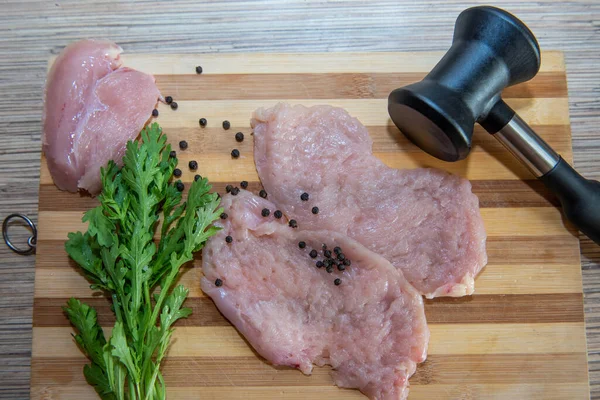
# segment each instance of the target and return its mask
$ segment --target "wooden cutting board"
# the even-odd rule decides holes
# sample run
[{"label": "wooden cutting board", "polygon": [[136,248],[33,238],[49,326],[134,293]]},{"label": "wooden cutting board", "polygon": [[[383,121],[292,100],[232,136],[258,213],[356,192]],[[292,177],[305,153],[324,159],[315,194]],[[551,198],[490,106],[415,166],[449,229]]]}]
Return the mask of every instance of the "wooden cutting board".
[{"label": "wooden cutting board", "polygon": [[[173,145],[187,139],[190,149],[178,152],[185,183],[195,175],[186,168],[189,160],[199,161],[199,173],[208,177],[222,194],[226,184],[247,180],[254,192],[260,188],[253,161],[249,119],[254,108],[271,106],[280,100],[305,104],[331,104],[343,107],[367,126],[374,142],[374,153],[388,165],[395,168],[438,167],[471,179],[487,229],[489,263],[476,280],[476,294],[465,298],[426,300],[426,312],[432,333],[428,357],[412,378],[410,399],[585,399],[589,397],[579,244],[575,230],[564,221],[553,197],[489,135],[476,127],[473,153],[463,162],[445,163],[428,156],[406,140],[387,117],[387,94],[395,88],[419,80],[436,64],[442,53],[409,53],[331,54],[125,55],[126,65],[154,74],[163,96],[171,95],[180,106],[175,112],[161,103],[158,118]],[[328,368],[316,368],[311,377],[289,368],[273,367],[259,357],[199,289],[200,263],[199,256],[181,278],[192,294],[186,305],[193,308],[193,315],[179,324],[164,369],[170,399],[363,399],[359,391],[338,389],[332,383]],[[72,330],[60,307],[73,295],[96,307],[102,326],[112,326],[113,320],[107,300],[91,291],[62,248],[68,232],[85,229],[81,221],[82,212],[97,204],[95,199],[56,190],[42,157],[33,326],[32,369],[32,399],[94,399],[95,394],[81,373],[86,360],[70,337]],[[539,75],[533,81],[505,90],[504,97],[536,131],[571,163],[572,159],[566,80],[563,54],[546,51]],[[243,143],[237,143],[233,136],[240,130],[247,136]],[[242,157],[232,161],[230,151],[238,147]],[[231,130],[221,129],[223,119],[231,121]],[[209,120],[206,129],[198,125],[200,116]],[[204,74],[195,75],[195,65],[203,65]]]}]

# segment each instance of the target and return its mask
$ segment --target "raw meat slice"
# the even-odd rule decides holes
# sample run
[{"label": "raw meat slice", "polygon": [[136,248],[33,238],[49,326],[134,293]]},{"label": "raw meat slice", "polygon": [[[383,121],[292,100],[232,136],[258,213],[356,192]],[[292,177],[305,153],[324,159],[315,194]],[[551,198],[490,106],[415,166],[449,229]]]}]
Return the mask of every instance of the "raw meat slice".
[{"label": "raw meat slice", "polygon": [[45,91],[43,125],[43,148],[50,172],[56,185],[61,189],[76,192],[80,187],[94,194],[100,191],[100,169],[111,159],[120,164],[127,142],[137,136],[149,118],[160,94],[152,76],[127,68],[121,68],[120,54],[122,49],[111,41],[83,40],[68,45],[56,59],[48,75]]},{"label": "raw meat slice", "polygon": [[[408,378],[415,372],[416,364],[425,360],[429,334],[425,318],[422,297],[389,262],[353,240],[337,233],[325,231],[300,231],[273,217],[275,205],[242,189],[237,196],[225,195],[222,204],[229,218],[215,224],[224,228],[208,241],[203,251],[203,269],[202,288],[214,301],[219,309],[261,355],[274,364],[299,368],[304,374],[310,374],[314,364],[321,366],[327,364],[334,368],[334,381],[338,386],[359,389],[372,399],[405,399],[408,393]],[[343,271],[326,272],[325,267],[316,268],[316,261],[323,260],[323,242],[331,249],[338,245],[352,264]],[[270,216],[264,218],[260,211],[265,208],[271,210]],[[320,250],[316,259],[309,256],[312,249]],[[224,238],[229,235],[234,239],[229,245]],[[342,279],[339,287],[334,284],[335,278]],[[304,249],[299,248],[299,241],[307,243]],[[222,286],[216,286],[216,279],[222,280]]]},{"label": "raw meat slice", "polygon": [[[486,236],[476,197],[471,191],[470,181],[435,169],[398,170],[387,167],[371,153],[372,142],[366,128],[343,109],[329,106],[308,107],[279,104],[273,108],[256,110],[253,117],[256,168],[270,199],[291,217],[297,219],[301,229],[323,229],[336,231],[355,239],[371,250],[384,257],[403,272],[407,280],[427,297],[468,295],[474,292],[474,278],[487,262],[485,247]],[[300,197],[303,192],[309,193],[309,201],[302,201]],[[311,208],[318,206],[318,214],[312,214]]]}]

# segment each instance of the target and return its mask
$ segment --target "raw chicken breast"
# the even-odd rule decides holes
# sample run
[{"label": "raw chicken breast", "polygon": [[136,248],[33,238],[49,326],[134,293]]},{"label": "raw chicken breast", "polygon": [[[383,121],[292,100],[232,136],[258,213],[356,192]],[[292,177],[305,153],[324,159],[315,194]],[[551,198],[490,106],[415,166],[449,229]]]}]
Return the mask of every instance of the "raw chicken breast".
[{"label": "raw chicken breast", "polygon": [[[468,295],[474,292],[474,278],[487,262],[485,247],[486,236],[476,197],[471,191],[471,185],[467,180],[436,169],[400,170],[389,168],[372,154],[372,142],[365,127],[343,109],[329,106],[304,107],[279,104],[273,108],[256,110],[253,119],[256,168],[270,199],[275,203],[291,218],[297,219],[300,229],[321,229],[337,231],[354,239],[386,259],[403,272],[406,279],[426,297]],[[303,192],[309,193],[309,201],[302,201],[300,197]],[[310,211],[316,205],[320,211],[315,215]]]},{"label": "raw chicken breast", "polygon": [[[359,389],[372,399],[405,399],[408,394],[408,378],[415,372],[416,364],[425,360],[429,334],[425,318],[422,297],[388,261],[370,251],[355,241],[337,233],[325,231],[308,232],[290,228],[286,222],[273,218],[274,204],[242,189],[237,196],[225,195],[222,204],[229,218],[215,224],[224,228],[208,241],[203,251],[203,271],[202,288],[214,301],[219,309],[261,355],[274,364],[299,368],[304,374],[310,374],[314,364],[321,366],[327,364],[334,368],[333,379],[338,386]],[[338,245],[352,264],[343,271],[326,272],[325,267],[317,268],[315,262],[323,260],[323,242],[331,249]],[[265,208],[271,211],[271,216],[263,217],[260,211]],[[316,259],[309,256],[312,249],[319,250]],[[229,245],[224,239],[229,235],[234,239]],[[339,287],[334,284],[335,278],[342,279]],[[216,279],[222,280],[222,287],[215,286]],[[307,243],[304,249],[299,248],[299,241]]]},{"label": "raw chicken breast", "polygon": [[100,169],[111,159],[120,164],[128,140],[135,139],[151,115],[160,95],[152,76],[127,68],[121,68],[120,54],[122,49],[111,41],[83,40],[68,45],[56,59],[48,75],[45,91],[43,125],[43,149],[46,156],[49,169],[55,183],[60,189],[75,192],[80,188],[95,194],[101,190]]}]

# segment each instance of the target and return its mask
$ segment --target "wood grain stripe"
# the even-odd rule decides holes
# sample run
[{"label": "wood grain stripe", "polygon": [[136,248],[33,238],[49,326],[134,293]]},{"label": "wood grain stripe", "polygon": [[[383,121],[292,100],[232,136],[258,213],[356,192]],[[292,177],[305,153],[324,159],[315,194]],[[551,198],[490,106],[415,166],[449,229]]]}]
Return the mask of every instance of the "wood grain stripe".
[{"label": "wood grain stripe", "polygon": [[[459,298],[443,298],[425,301],[425,309],[429,324],[522,323],[561,323],[568,322],[579,323],[583,321],[582,293],[566,293],[562,294],[497,295],[476,295]],[[61,307],[65,305],[67,298],[46,298],[36,297],[34,300],[33,327],[57,327],[70,326],[63,313]],[[193,314],[187,319],[181,322],[181,326],[228,326],[229,322],[222,316],[208,297],[194,297],[188,299],[185,305],[193,309]],[[108,299],[101,296],[91,297],[87,296],[80,299],[97,309],[99,322],[104,326],[110,326],[115,322]]]},{"label": "wood grain stripe", "polygon": [[[445,324],[431,324],[431,338],[427,356],[446,355],[499,354],[536,354],[559,353],[580,353],[586,351],[583,323],[553,323],[551,324],[473,324],[467,325]],[[197,327],[183,326],[176,328],[168,354],[169,358],[188,357],[246,357],[255,354],[250,346],[233,326],[215,327]],[[32,358],[85,358],[75,343],[71,334],[73,330],[69,327],[34,327],[33,332],[34,338],[43,338],[43,341],[36,341],[32,349]],[[110,337],[112,328],[104,328],[105,337]]]},{"label": "wood grain stripe", "polygon": [[[333,73],[237,74],[220,75],[216,74],[200,75],[155,75],[156,82],[162,94],[173,96],[177,102],[185,100],[224,100],[235,99],[242,100],[284,98],[292,100],[315,99],[387,99],[392,90],[421,80],[425,77],[426,72],[405,73],[398,72],[394,73]],[[503,91],[503,98],[544,98],[567,97],[566,78],[564,72],[539,73],[534,79],[525,83],[510,87]]]},{"label": "wood grain stripe", "polygon": [[[541,259],[545,265],[579,265],[580,256],[578,246],[578,238],[571,236],[539,236],[517,237],[487,237],[488,265],[513,265],[516,269],[525,264],[538,265]],[[64,240],[51,240],[39,239],[37,246],[38,254],[44,254],[43,258],[37,258],[36,269],[69,267],[74,267],[64,250]],[[196,255],[195,265],[200,266],[201,255]]]},{"label": "wood grain stripe", "polygon": [[[547,382],[560,383],[578,383],[587,381],[587,371],[580,366],[585,364],[586,353],[547,354],[450,355],[440,355],[430,356],[425,363],[421,364],[411,379],[411,385],[448,384],[456,384],[457,378],[464,384],[512,384],[516,382],[541,383]],[[285,367],[274,367],[254,356],[248,357],[167,357],[162,368],[167,387],[240,386],[323,386],[332,384],[329,367],[315,368],[311,376],[306,376],[293,369]],[[42,358],[32,358],[32,386],[51,386],[68,384],[75,386],[86,385],[82,372],[85,361],[80,358],[68,359]]]},{"label": "wood grain stripe", "polygon": [[[474,399],[500,400],[509,398],[520,399],[538,399],[551,400],[580,399],[589,398],[589,389],[587,383],[518,383],[496,384],[429,384],[425,385],[413,384],[410,389],[410,400],[428,400],[444,398],[469,400]],[[280,387],[227,387],[227,400],[262,400],[266,398],[274,398],[286,400],[319,400],[323,399],[334,400],[364,400],[365,396],[358,391],[338,388],[329,384],[329,386],[296,387],[292,386]],[[79,400],[83,398],[92,398],[96,395],[92,386],[33,386],[31,399],[48,399]],[[168,386],[167,391],[168,399],[191,400],[222,400],[224,395],[224,387],[172,387]]]},{"label": "wood grain stripe", "polygon": [[[178,111],[171,111],[168,105],[160,104],[158,109],[161,113],[159,117],[161,125],[166,129],[185,127],[197,127],[199,117],[208,116],[207,127],[220,127],[223,120],[229,120],[232,126],[247,129],[250,125],[250,119],[253,112],[260,107],[271,107],[281,101],[290,101],[283,96],[271,99],[231,100],[190,100],[178,101]],[[568,125],[568,98],[519,98],[515,99],[507,98],[505,100],[529,125]],[[306,99],[290,102],[309,106],[326,104],[341,107],[347,110],[350,115],[359,119],[364,126],[384,126],[393,125],[387,111],[387,99],[333,99]]]},{"label": "wood grain stripe", "polygon": [[[476,294],[525,294],[548,293],[576,293],[582,290],[580,265],[575,260],[570,264],[524,264],[518,265],[489,263],[476,279]],[[70,262],[61,267],[43,268],[36,269],[35,297],[49,298],[47,297],[64,298],[65,293],[75,297],[87,297],[91,296],[90,284],[72,262]],[[189,289],[191,297],[205,297],[199,285],[202,274],[199,259],[195,268],[186,268],[179,281],[183,285]]]},{"label": "wood grain stripe", "polygon": [[[530,207],[548,207],[561,205],[556,198],[539,180],[529,180],[525,181],[515,180],[491,180],[481,181],[476,180],[471,181],[473,193],[479,197],[479,207],[484,208]],[[79,194],[75,194],[59,190],[54,184],[40,185],[39,192],[40,204],[39,211],[86,211],[100,204],[96,198]],[[233,181],[217,182],[211,181],[213,191],[225,195],[227,185],[239,186],[240,181]],[[190,171],[185,168],[181,180],[187,184],[182,195],[186,198],[190,183],[198,171]],[[250,181],[247,190],[257,193],[264,187],[257,181]]]},{"label": "wood grain stripe", "polygon": [[[125,65],[155,75],[176,75],[187,74],[194,75],[196,66],[200,64],[203,68],[203,75],[218,74],[266,74],[313,73],[317,71],[323,73],[365,73],[428,72],[434,67],[444,54],[444,52],[372,52],[368,53],[306,53],[284,54],[271,53],[235,54],[205,54],[197,55],[185,54],[161,55],[125,54],[121,56]],[[563,52],[553,51],[543,51],[540,73],[565,71]],[[53,59],[47,65],[51,66]]]},{"label": "wood grain stripe", "polygon": [[[535,236],[539,235],[550,236],[567,236],[570,232],[575,233],[574,228],[563,220],[560,210],[552,207],[531,207],[527,208],[486,208],[480,209],[488,237],[501,236]],[[72,211],[39,211],[38,224],[39,228],[38,235],[38,240],[53,240],[67,237],[68,232],[83,231],[87,226],[80,221],[84,212]],[[301,229],[302,222],[298,221]]]}]

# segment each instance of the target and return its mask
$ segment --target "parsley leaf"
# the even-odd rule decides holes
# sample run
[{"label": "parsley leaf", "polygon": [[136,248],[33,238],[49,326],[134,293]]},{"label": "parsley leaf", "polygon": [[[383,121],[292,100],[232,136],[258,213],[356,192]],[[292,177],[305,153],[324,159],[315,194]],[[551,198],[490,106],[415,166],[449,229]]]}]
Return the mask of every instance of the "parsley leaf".
[{"label": "parsley leaf", "polygon": [[[64,309],[76,332],[75,341],[92,363],[84,367],[84,375],[102,399],[164,399],[166,395],[164,380],[160,372],[160,365],[166,355],[175,322],[190,315],[192,310],[183,306],[189,291],[180,285],[172,288],[180,273],[181,266],[193,259],[193,253],[200,250],[208,238],[219,230],[212,225],[222,211],[217,194],[211,192],[207,178],[192,182],[186,202],[182,202],[182,194],[169,182],[178,160],[169,156],[171,148],[160,127],[155,123],[141,131],[141,141],[129,141],[121,169],[112,160],[101,171],[103,190],[99,197],[100,205],[84,214],[83,221],[89,223],[87,232],[69,233],[65,248],[70,257],[78,264],[93,289],[103,290],[111,300],[116,319],[110,339],[106,340],[94,309],[76,299],[70,299]],[[158,245],[154,241],[161,216],[163,221]]]}]

